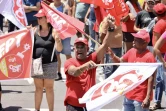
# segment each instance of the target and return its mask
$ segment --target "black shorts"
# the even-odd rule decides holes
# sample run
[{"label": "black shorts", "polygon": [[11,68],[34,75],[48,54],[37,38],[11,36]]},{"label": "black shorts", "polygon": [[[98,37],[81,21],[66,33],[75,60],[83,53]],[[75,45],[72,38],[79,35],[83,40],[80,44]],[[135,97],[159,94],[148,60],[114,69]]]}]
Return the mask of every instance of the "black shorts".
[{"label": "black shorts", "polygon": [[85,108],[79,107],[78,107],[71,105],[68,104],[66,107],[66,111],[86,111],[88,110],[84,107]]},{"label": "black shorts", "polygon": [[123,41],[126,42],[133,42],[134,40],[134,36],[130,33],[132,32],[123,32]]}]

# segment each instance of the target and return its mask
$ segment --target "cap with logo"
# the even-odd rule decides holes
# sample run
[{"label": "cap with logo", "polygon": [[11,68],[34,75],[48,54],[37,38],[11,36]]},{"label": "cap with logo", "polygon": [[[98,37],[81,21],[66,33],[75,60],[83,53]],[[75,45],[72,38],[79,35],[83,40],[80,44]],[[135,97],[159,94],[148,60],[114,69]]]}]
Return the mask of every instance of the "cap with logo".
[{"label": "cap with logo", "polygon": [[147,42],[148,44],[150,41],[150,37],[149,33],[145,30],[140,30],[140,31],[136,33],[132,33],[132,35],[136,38],[140,38]]}]

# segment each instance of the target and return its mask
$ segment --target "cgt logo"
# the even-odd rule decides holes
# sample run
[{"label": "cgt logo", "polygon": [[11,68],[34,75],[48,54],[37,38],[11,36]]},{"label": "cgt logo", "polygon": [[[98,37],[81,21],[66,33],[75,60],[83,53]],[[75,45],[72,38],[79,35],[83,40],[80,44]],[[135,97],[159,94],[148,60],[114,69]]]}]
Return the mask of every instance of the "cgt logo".
[{"label": "cgt logo", "polygon": [[119,0],[119,4],[122,9],[122,12],[125,12],[127,10],[126,7],[126,6],[123,0]]},{"label": "cgt logo", "polygon": [[120,94],[123,93],[123,90],[134,83],[142,79],[143,75],[138,74],[137,71],[138,70],[132,70],[130,71],[129,71],[125,73],[119,75],[109,81],[103,85],[101,86],[93,93],[91,101],[92,100],[93,100],[97,98],[102,96],[103,95],[107,93],[120,92]]},{"label": "cgt logo", "polygon": [[53,24],[54,28],[61,33],[67,30],[68,29],[68,25],[70,25],[62,18],[51,10],[49,10],[48,13],[48,17],[49,21]]},{"label": "cgt logo", "polygon": [[22,0],[13,0],[13,5],[14,3],[13,10],[15,15],[18,20],[25,26],[26,26],[26,24],[24,18],[24,12],[22,6]]},{"label": "cgt logo", "polygon": [[114,1],[112,0],[102,0],[105,5],[108,5]]}]

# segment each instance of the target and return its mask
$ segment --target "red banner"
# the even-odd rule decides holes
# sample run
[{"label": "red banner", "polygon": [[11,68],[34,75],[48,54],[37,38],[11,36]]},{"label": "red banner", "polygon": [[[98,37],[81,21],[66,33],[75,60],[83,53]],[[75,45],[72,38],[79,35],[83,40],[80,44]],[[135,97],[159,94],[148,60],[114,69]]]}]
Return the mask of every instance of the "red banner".
[{"label": "red banner", "polygon": [[29,78],[31,73],[30,74],[31,68],[32,57],[33,45],[32,47],[33,41],[33,36],[31,36],[31,34],[29,30],[21,30],[19,31],[18,31],[1,36],[0,37],[0,80],[4,80],[17,79]]},{"label": "red banner", "polygon": [[63,39],[64,39],[68,37],[71,37],[77,33],[77,30],[82,31],[83,31],[84,27],[84,23],[83,23],[76,19],[60,12],[51,8],[46,4],[43,1],[41,4],[44,10],[48,20],[51,24],[56,30],[59,34],[62,40]]},{"label": "red banner", "polygon": [[[114,16],[114,17],[116,21],[116,25],[118,26],[120,25],[120,21],[122,17],[123,16],[124,16],[129,13],[129,9],[127,5],[125,4],[124,0],[81,0],[79,1],[83,2],[96,5],[101,7],[99,8],[94,9],[96,10],[95,13],[97,19],[97,25],[99,25],[98,23],[101,23],[101,18],[103,18],[107,15],[105,14],[109,14],[113,16]],[[109,4],[109,9],[108,6],[106,4]],[[104,13],[103,11],[104,9]]]},{"label": "red banner", "polygon": [[82,2],[90,4],[94,4],[101,7],[105,8],[110,9],[114,7],[113,0],[79,0],[77,1]]},{"label": "red banner", "polygon": [[13,0],[13,11],[15,15],[15,16],[20,23],[22,23],[23,26],[27,26],[27,22],[24,9],[23,7],[23,3],[22,0]]}]

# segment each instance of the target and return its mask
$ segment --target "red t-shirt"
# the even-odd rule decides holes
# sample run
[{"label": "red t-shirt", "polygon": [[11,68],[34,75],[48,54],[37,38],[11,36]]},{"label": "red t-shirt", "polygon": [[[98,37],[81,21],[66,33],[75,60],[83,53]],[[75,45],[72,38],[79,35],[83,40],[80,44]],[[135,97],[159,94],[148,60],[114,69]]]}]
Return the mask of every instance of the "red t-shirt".
[{"label": "red t-shirt", "polygon": [[108,16],[107,15],[106,10],[105,9],[101,7],[96,7],[98,8],[94,8],[96,19],[96,21],[94,25],[94,30],[97,32],[99,32],[99,27],[101,22],[103,21],[104,17]]},{"label": "red t-shirt", "polygon": [[[147,50],[143,53],[142,54],[138,54],[136,49],[134,48],[130,49],[123,57],[123,61],[124,60],[131,63],[136,62],[153,63],[157,62],[156,61],[152,53],[148,50]],[[140,102],[144,102],[142,101],[146,98],[147,92],[148,80],[145,81],[134,89],[127,93],[126,92],[126,96],[125,94],[126,98],[133,100],[139,101]],[[151,94],[151,99],[152,101],[153,94]]]},{"label": "red t-shirt", "polygon": [[[161,19],[156,23],[156,25],[154,27],[153,32],[153,36],[152,41],[153,47],[155,45],[156,41],[155,42],[154,32],[159,33],[161,35],[165,32],[166,28],[166,17],[165,17]],[[165,53],[166,51],[166,44],[164,44],[160,49],[161,53]]]},{"label": "red t-shirt", "polygon": [[91,60],[95,62],[96,64],[97,62],[97,55],[96,52],[92,53],[85,61],[80,61],[74,58],[69,59],[65,62],[64,69],[67,79],[66,77],[66,84],[67,88],[66,95],[65,99],[64,104],[67,105],[67,103],[74,106],[79,107],[85,107],[85,104],[79,104],[79,103],[78,99],[83,97],[84,94],[94,85],[95,85],[96,81],[95,82],[96,76],[96,68],[86,71],[83,72],[80,76],[76,77],[69,75],[67,72],[70,66],[73,66],[78,67]]},{"label": "red t-shirt", "polygon": [[[134,21],[129,18],[126,22],[122,22],[121,24],[123,33],[124,32],[135,32],[134,29],[134,27],[135,21]],[[137,5],[132,3],[133,6],[136,11],[137,12],[141,11],[138,7]]]}]

